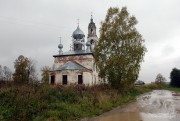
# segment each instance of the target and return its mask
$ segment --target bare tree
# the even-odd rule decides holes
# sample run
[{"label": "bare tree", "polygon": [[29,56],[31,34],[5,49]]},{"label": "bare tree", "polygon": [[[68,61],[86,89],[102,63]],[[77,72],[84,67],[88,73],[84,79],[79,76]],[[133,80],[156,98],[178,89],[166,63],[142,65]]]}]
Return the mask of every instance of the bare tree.
[{"label": "bare tree", "polygon": [[3,71],[5,78],[6,81],[11,81],[12,75],[12,71],[6,66],[4,66],[3,69]]},{"label": "bare tree", "polygon": [[2,67],[0,64],[0,81],[10,81],[12,76],[12,71],[6,66]]},{"label": "bare tree", "polygon": [[52,69],[50,67],[46,66],[45,66],[41,69],[42,73],[41,75],[42,77],[41,81],[44,83],[48,84],[49,82],[49,71]]},{"label": "bare tree", "polygon": [[4,75],[3,70],[1,64],[0,66],[0,81],[4,81]]},{"label": "bare tree", "polygon": [[166,82],[166,78],[162,76],[163,75],[159,73],[156,78],[155,81],[155,83],[165,83]]},{"label": "bare tree", "polygon": [[30,58],[29,61],[27,68],[28,75],[29,79],[29,83],[35,83],[39,80],[38,79],[35,67],[36,63],[35,60],[34,60]]}]

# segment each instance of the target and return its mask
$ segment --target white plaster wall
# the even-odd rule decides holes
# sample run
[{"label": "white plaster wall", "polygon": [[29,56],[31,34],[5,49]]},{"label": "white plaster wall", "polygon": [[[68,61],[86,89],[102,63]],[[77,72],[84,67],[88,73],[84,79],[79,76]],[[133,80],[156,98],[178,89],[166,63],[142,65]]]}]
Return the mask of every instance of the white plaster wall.
[{"label": "white plaster wall", "polygon": [[94,65],[94,59],[92,55],[77,55],[75,56],[71,56],[55,57],[54,60],[54,64],[55,68],[59,68],[62,64],[63,65],[69,61],[74,61],[87,68],[93,71],[91,72],[92,71],[87,72],[87,71],[84,72],[80,70],[66,70],[59,72],[61,71],[56,71],[55,74],[55,83],[58,84],[62,84],[62,75],[68,75],[67,79],[68,81],[68,85],[72,83],[73,83],[77,84],[78,82],[78,75],[83,75],[83,82],[85,85],[100,84],[101,81],[98,80],[102,80],[98,77],[98,69],[97,71]]},{"label": "white plaster wall", "polygon": [[87,85],[91,86],[93,83],[93,78],[92,80],[93,76],[92,78],[92,73],[88,72],[83,72],[83,82],[86,86]]},{"label": "white plaster wall", "polygon": [[78,70],[66,70],[62,71],[56,72],[55,79],[55,84],[62,84],[62,79],[63,75],[67,75],[67,77],[68,85],[73,84],[77,84],[78,82],[78,75],[83,75],[83,72],[82,72]]},{"label": "white plaster wall", "polygon": [[93,78],[92,80],[93,76],[92,78],[92,72],[88,71],[90,72],[85,72],[78,70],[64,70],[66,71],[61,71],[60,73],[60,71],[55,73],[55,84],[62,84],[62,77],[63,75],[67,75],[67,81],[68,81],[67,85],[74,84],[78,84],[78,75],[82,75],[83,79],[83,84],[88,85],[92,85],[93,83]]},{"label": "white plaster wall", "polygon": [[62,74],[60,72],[56,72],[55,79],[55,84],[63,84],[61,83],[62,81]]},{"label": "white plaster wall", "polygon": [[65,74],[63,70],[62,74],[63,72],[63,75],[67,75],[68,77],[68,86],[70,84],[74,84],[76,81],[76,70],[68,70],[68,74]]}]

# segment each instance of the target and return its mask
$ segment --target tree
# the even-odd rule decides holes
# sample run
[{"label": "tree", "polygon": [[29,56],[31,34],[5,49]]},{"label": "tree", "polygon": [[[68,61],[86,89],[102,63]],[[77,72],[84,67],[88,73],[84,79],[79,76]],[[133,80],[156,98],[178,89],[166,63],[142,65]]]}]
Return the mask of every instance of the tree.
[{"label": "tree", "polygon": [[34,62],[30,59],[27,59],[29,58],[22,56],[24,55],[21,55],[17,58],[19,59],[16,59],[14,63],[15,73],[13,75],[13,80],[18,82],[25,83],[25,82],[27,83],[35,81],[37,79],[36,76],[37,76],[35,72],[35,66]]},{"label": "tree", "polygon": [[10,81],[11,79],[12,73],[10,69],[6,66],[2,67],[0,64],[0,81]]},{"label": "tree", "polygon": [[134,16],[130,16],[128,12],[126,7],[123,7],[120,11],[119,8],[109,8],[105,19],[101,24],[100,33],[100,37],[98,42],[95,47],[94,58],[95,56],[95,62],[100,71],[99,74],[100,77],[109,82],[111,86],[116,88],[125,89],[131,88],[136,80],[137,80],[140,69],[140,65],[143,60],[146,50],[141,34],[139,33],[135,27],[136,23],[137,25],[137,21]]},{"label": "tree", "polygon": [[162,84],[166,82],[167,81],[165,77],[164,78],[162,74],[158,74],[155,80],[155,83],[159,83]]},{"label": "tree", "polygon": [[0,81],[4,81],[5,76],[4,75],[2,66],[0,64]]},{"label": "tree", "polygon": [[38,81],[38,79],[35,67],[35,60],[33,60],[29,58],[28,60],[29,60],[28,66],[27,66],[29,81],[31,83],[37,83]]},{"label": "tree", "polygon": [[49,71],[52,69],[50,67],[46,66],[44,66],[41,70],[42,72],[41,77],[42,75],[42,80],[41,81],[47,84],[49,83]]},{"label": "tree", "polygon": [[11,69],[6,66],[3,67],[3,72],[5,76],[5,80],[7,81],[11,81],[12,73],[12,71],[10,70]]},{"label": "tree", "polygon": [[170,86],[176,87],[180,87],[180,70],[175,68],[173,68],[170,74],[170,77],[171,81],[170,82]]}]

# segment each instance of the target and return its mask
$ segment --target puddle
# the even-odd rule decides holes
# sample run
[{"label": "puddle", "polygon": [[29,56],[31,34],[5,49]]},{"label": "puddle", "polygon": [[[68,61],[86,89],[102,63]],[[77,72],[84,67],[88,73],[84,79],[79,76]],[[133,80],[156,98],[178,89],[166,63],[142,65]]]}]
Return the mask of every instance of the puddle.
[{"label": "puddle", "polygon": [[140,120],[141,118],[139,114],[140,113],[134,112],[122,112],[120,113],[115,113],[110,115],[102,116],[96,119],[97,118],[90,120],[88,121],[142,121]]},{"label": "puddle", "polygon": [[156,90],[149,93],[147,93],[138,97],[136,102],[130,104],[122,108],[117,108],[113,110],[103,114],[97,117],[92,118],[87,120],[88,121],[180,121],[180,93],[177,93],[166,90]]}]

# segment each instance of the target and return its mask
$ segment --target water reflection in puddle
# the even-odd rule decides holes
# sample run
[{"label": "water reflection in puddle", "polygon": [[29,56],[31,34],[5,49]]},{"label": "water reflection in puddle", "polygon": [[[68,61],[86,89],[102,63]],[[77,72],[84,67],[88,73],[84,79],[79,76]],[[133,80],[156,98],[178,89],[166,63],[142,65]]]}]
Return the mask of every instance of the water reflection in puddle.
[{"label": "water reflection in puddle", "polygon": [[170,91],[164,90],[154,90],[156,91],[142,95],[137,98],[137,102],[130,104],[123,108],[118,108],[94,118],[87,120],[90,121],[180,121],[180,93],[175,93]]}]

